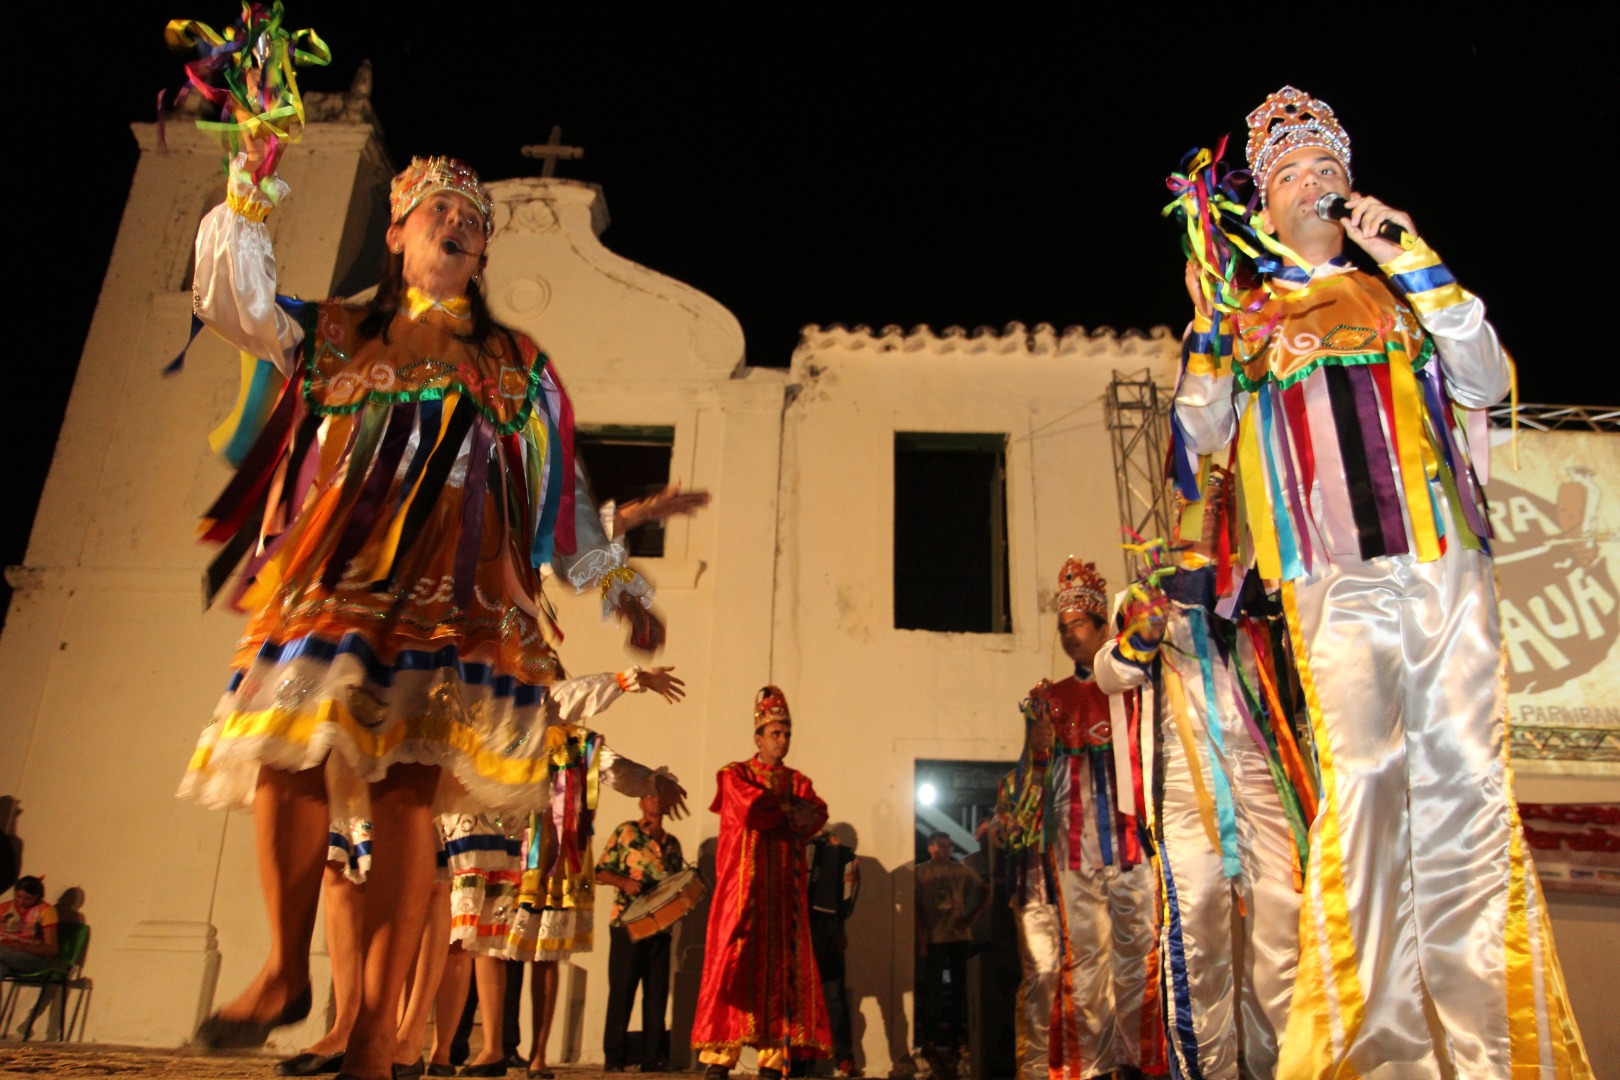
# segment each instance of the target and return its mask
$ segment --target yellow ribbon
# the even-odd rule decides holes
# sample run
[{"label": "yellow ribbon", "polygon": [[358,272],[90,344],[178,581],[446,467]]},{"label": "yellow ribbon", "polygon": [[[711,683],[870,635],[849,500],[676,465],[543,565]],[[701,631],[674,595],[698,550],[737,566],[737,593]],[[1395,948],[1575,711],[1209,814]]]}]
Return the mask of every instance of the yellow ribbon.
[{"label": "yellow ribbon", "polygon": [[1240,420],[1238,440],[1238,461],[1237,477],[1243,497],[1244,511],[1253,543],[1257,570],[1262,578],[1276,580],[1282,577],[1278,541],[1271,503],[1264,481],[1264,470],[1259,443],[1257,407],[1251,403]]},{"label": "yellow ribbon", "polygon": [[1281,1047],[1278,1076],[1356,1076],[1348,1061],[1340,1061],[1336,1070],[1326,1068],[1335,1048],[1325,1028],[1328,1014],[1325,997],[1332,993],[1346,1047],[1353,1041],[1364,1023],[1365,1001],[1360,987],[1355,944],[1351,937],[1333,752],[1300,620],[1294,582],[1282,581],[1281,596],[1295,656],[1296,667],[1315,738],[1323,796],[1313,828],[1317,831],[1300,912],[1300,974]]},{"label": "yellow ribbon", "polygon": [[1212,852],[1220,853],[1221,846],[1214,803],[1202,776],[1202,758],[1196,745],[1183,684],[1179,675],[1168,663],[1163,669],[1163,682],[1182,747],[1185,762],[1192,782],[1201,820]]},{"label": "yellow ribbon", "polygon": [[1439,558],[1440,549],[1433,505],[1427,489],[1427,475],[1423,455],[1427,442],[1424,435],[1423,410],[1409,356],[1404,349],[1392,348],[1387,353],[1395,427],[1395,440],[1401,478],[1419,561],[1429,562]]}]

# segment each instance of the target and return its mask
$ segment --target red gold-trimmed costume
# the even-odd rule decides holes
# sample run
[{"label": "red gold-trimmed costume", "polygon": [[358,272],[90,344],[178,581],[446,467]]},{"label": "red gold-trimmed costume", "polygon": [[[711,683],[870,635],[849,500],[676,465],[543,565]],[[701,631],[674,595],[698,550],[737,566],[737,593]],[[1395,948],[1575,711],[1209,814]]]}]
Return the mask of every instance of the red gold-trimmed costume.
[{"label": "red gold-trimmed costume", "polygon": [[[806,843],[825,826],[829,814],[807,776],[784,765],[768,766],[757,757],[724,766],[717,775],[718,789],[710,809],[721,816],[716,862],[716,881],[707,929],[705,959],[691,1043],[707,1065],[731,1068],[745,1046],[760,1050],[760,1067],[785,1074],[790,1058],[828,1058],[832,1043],[811,941],[807,904]],[[785,697],[774,686],[762,692],[755,711],[756,731],[769,722],[789,723]],[[794,826],[787,810],[790,800],[809,809],[808,820]]]}]

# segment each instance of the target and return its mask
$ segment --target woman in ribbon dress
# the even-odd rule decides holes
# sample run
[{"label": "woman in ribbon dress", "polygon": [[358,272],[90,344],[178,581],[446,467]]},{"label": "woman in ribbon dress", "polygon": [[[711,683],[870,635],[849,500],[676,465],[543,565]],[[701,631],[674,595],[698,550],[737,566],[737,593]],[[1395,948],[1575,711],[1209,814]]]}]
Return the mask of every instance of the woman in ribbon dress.
[{"label": "woman in ribbon dress", "polygon": [[263,429],[205,523],[205,536],[227,543],[218,566],[248,559],[232,601],[252,613],[225,694],[191,761],[180,794],[220,808],[253,807],[262,883],[271,924],[271,956],[246,990],[206,1022],[198,1039],[209,1047],[257,1046],[275,1026],[300,1020],[310,1009],[308,951],[331,821],[365,820],[376,828],[365,915],[361,1007],[344,1062],[346,1073],[377,1080],[389,1074],[395,1043],[395,1004],[422,931],[434,874],[434,814],[459,811],[532,812],[548,790],[544,730],[600,689],[562,681],[538,568],[548,562],[577,588],[600,587],[605,604],[632,622],[632,642],[650,651],[662,640],[646,583],[624,565],[624,548],[608,541],[573,460],[571,407],[551,364],[530,339],[493,322],[479,287],[493,207],[475,172],[453,158],[416,159],[392,181],[387,262],[374,300],[299,304],[275,297],[275,259],[263,220],[288,189],[274,174],[254,183],[252,147],[233,162],[226,202],[205,216],[196,243],[195,313],[226,340],[275,366],[286,385],[259,409]]}]

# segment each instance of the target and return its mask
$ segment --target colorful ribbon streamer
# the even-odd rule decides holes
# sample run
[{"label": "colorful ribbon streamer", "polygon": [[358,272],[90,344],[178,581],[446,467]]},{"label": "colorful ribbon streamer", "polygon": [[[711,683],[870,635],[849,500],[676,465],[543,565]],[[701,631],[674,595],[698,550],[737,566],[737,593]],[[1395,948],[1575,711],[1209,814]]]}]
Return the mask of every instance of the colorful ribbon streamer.
[{"label": "colorful ribbon streamer", "polygon": [[[187,82],[173,93],[169,108],[175,108],[193,90],[218,109],[218,120],[199,120],[196,127],[218,139],[230,159],[242,148],[244,139],[265,140],[266,152],[254,171],[254,181],[261,183],[273,174],[284,146],[298,140],[307,116],[294,71],[297,66],[328,66],[332,57],[327,45],[312,28],[287,32],[282,1],[243,3],[240,18],[221,32],[198,20],[178,19],[169,21],[164,36],[172,52],[193,57],[185,66]],[[159,93],[159,138],[162,134],[163,100]]]}]

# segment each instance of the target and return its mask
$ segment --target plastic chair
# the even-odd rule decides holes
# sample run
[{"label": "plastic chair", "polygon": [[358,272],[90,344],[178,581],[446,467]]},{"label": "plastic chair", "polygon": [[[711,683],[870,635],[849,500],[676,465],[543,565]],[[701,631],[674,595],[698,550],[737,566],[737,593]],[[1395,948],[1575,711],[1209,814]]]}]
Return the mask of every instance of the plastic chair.
[{"label": "plastic chair", "polygon": [[[82,967],[89,938],[89,927],[82,923],[59,923],[57,928],[58,938],[58,967],[29,974],[13,974],[5,977],[6,990],[4,1001],[0,1005],[0,1039],[8,1035],[20,992],[24,987],[38,987],[41,1001],[49,988],[61,987],[62,994],[54,1003],[56,1026],[65,1041],[78,1028],[78,1039],[82,1040],[81,1008],[93,983],[82,975]],[[78,992],[71,1023],[63,1027],[67,995],[72,989]],[[26,1025],[30,1028],[39,1006],[36,1002],[35,1010],[30,1012]]]}]

